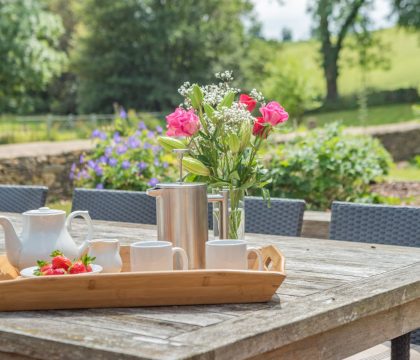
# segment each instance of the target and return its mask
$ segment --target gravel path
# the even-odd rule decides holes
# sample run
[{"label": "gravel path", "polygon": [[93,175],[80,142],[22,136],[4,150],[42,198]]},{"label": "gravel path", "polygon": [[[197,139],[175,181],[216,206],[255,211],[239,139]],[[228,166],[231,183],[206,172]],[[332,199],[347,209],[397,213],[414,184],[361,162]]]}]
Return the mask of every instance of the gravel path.
[{"label": "gravel path", "polygon": [[81,150],[88,150],[92,148],[93,144],[91,140],[70,140],[72,141],[48,142],[34,142],[30,143],[14,144],[0,145],[0,159],[37,156],[57,155],[70,152]]}]

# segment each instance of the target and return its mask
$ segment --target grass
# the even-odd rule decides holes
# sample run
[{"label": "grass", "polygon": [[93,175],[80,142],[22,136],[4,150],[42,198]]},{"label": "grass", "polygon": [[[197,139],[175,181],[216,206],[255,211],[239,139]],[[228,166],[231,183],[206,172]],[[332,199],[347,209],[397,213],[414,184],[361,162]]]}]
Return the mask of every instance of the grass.
[{"label": "grass", "polygon": [[406,166],[403,167],[394,165],[390,170],[390,173],[387,178],[388,181],[405,181],[409,182],[414,181],[420,181],[420,168],[415,166],[410,165]]},{"label": "grass", "polygon": [[72,206],[71,200],[49,200],[51,201],[47,201],[46,207],[47,206],[52,209],[63,210],[68,214],[71,212],[71,204]]},{"label": "grass", "polygon": [[368,108],[367,119],[365,124],[361,123],[358,117],[358,110],[347,110],[315,114],[309,114],[304,116],[303,123],[307,124],[314,121],[319,126],[336,121],[340,121],[343,125],[350,126],[376,125],[401,122],[413,120],[419,117],[418,114],[414,113],[412,106],[409,104],[399,104],[397,105],[392,105],[372,107]]},{"label": "grass", "polygon": [[[420,58],[420,48],[418,34],[395,28],[391,28],[375,32],[376,36],[390,48],[388,50],[385,46],[384,54],[390,61],[390,69],[386,69],[378,68],[368,73],[368,87],[380,90],[390,90],[401,88],[413,87],[420,88],[420,71],[418,71],[418,62]],[[320,65],[319,42],[312,40],[310,41],[286,44],[281,51],[280,56],[295,58],[299,61],[303,61],[305,66],[311,73],[311,77],[314,87],[318,90],[321,95],[325,95],[325,87],[323,74]],[[359,68],[350,66],[349,58],[352,56],[351,50],[344,48],[340,58],[340,75],[338,79],[339,92],[343,95],[350,95],[358,92],[361,85],[361,73]]]}]

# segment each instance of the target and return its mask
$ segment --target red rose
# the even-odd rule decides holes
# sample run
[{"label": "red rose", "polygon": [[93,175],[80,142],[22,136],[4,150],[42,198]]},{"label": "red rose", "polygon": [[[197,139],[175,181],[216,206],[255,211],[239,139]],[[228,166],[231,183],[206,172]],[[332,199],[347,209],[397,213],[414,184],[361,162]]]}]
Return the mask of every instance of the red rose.
[{"label": "red rose", "polygon": [[257,117],[253,127],[253,135],[261,137],[265,139],[268,135],[271,129],[271,125],[268,123],[264,121],[263,117]]},{"label": "red rose", "polygon": [[246,106],[248,111],[251,112],[255,109],[257,102],[256,100],[255,100],[251,97],[245,94],[241,94],[239,98],[239,103],[247,105]]}]

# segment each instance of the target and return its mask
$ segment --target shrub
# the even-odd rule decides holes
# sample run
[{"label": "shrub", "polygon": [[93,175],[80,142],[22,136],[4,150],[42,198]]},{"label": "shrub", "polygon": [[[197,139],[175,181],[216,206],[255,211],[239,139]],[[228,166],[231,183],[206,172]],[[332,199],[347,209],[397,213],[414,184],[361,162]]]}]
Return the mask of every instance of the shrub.
[{"label": "shrub", "polygon": [[368,202],[378,202],[380,198],[370,191],[370,184],[381,179],[388,172],[391,161],[391,157],[377,140],[367,136],[359,136],[343,134],[343,130],[336,124],[331,124],[324,128],[311,131],[280,147],[274,154],[270,154],[269,166],[273,182],[268,186],[272,196],[305,199],[309,208],[323,210],[329,208],[333,200]]},{"label": "shrub", "polygon": [[92,132],[92,137],[96,143],[93,153],[81,155],[79,164],[73,164],[70,175],[76,186],[83,187],[103,189],[140,190],[144,191],[160,182],[169,181],[168,175],[170,171],[169,166],[172,161],[171,155],[165,155],[157,141],[157,136],[162,133],[162,128],[158,125],[152,130],[148,128],[144,121],[140,121],[133,112],[128,115],[123,110],[120,116],[116,119],[112,127],[104,131],[97,129]]}]

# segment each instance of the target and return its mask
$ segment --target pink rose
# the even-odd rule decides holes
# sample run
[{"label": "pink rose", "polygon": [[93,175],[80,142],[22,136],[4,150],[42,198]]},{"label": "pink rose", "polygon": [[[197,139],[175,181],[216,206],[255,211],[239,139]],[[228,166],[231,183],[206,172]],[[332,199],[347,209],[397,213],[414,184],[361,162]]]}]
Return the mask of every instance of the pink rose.
[{"label": "pink rose", "polygon": [[277,124],[282,123],[288,120],[289,115],[288,114],[282,106],[278,103],[274,101],[272,101],[267,104],[267,105],[260,108],[260,111],[264,120],[264,122],[270,123],[272,126],[276,126]]},{"label": "pink rose", "polygon": [[200,128],[200,124],[199,117],[195,114],[193,109],[187,111],[183,109],[178,107],[174,112],[166,116],[167,126],[167,135],[172,137],[185,136],[189,137],[195,134]]}]

